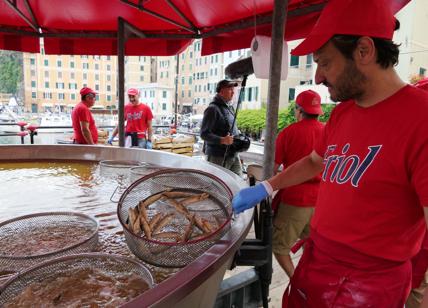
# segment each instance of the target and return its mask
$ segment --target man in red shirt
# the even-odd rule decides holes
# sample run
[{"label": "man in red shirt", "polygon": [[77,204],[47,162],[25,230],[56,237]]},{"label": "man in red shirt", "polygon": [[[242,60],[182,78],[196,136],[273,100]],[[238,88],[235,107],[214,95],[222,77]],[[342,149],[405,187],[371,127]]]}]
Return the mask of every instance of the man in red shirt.
[{"label": "man in red shirt", "polygon": [[98,140],[98,133],[96,125],[91,112],[89,109],[94,105],[97,93],[90,88],[85,87],[80,90],[81,102],[76,105],[72,112],[72,124],[74,132],[74,143],[81,144],[96,144]]},{"label": "man in red shirt", "polygon": [[[130,137],[132,141],[132,146],[143,148],[152,149],[152,122],[153,116],[151,110],[148,106],[144,104],[139,102],[139,91],[134,88],[130,88],[127,93],[128,94],[129,102],[125,107],[124,111],[126,124],[125,131],[125,135]],[[116,127],[113,132],[111,137],[109,138],[108,143],[112,144],[113,138],[117,135],[118,131],[118,127]]]},{"label": "man in red shirt", "polygon": [[[294,270],[294,266],[289,253],[292,246],[299,238],[307,238],[309,235],[309,225],[314,209],[318,193],[320,178],[320,174],[312,179],[301,184],[286,188],[280,190],[274,199],[280,199],[273,223],[273,239],[272,246],[275,257],[288,276],[292,277]],[[281,131],[276,139],[275,162],[275,172],[282,165],[284,169],[312,152],[315,142],[320,139],[324,125],[318,121],[318,116],[323,114],[321,106],[321,97],[314,91],[308,90],[299,94],[296,99],[295,116],[297,122],[290,125]]]},{"label": "man in red shirt", "polygon": [[311,222],[311,234],[305,245],[305,250],[291,280],[291,290],[284,294],[283,307],[403,307],[410,290],[412,277],[411,258],[419,252],[427,228],[428,214],[428,93],[402,82],[394,68],[398,61],[399,47],[392,40],[393,33],[399,26],[390,9],[390,3],[385,0],[331,0],[326,5],[311,33],[291,54],[296,55],[313,54],[317,66],[315,82],[327,86],[332,100],[342,102],[334,110],[314,151],[272,178],[253,187],[244,189],[234,197],[233,204],[236,213],[250,208],[276,190],[301,183],[323,171],[315,212]]}]

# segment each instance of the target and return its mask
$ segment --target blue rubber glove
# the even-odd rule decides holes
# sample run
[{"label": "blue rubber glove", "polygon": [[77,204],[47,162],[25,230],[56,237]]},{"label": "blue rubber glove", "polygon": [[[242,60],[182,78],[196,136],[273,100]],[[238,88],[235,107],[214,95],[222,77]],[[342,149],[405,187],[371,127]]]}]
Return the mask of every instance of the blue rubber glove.
[{"label": "blue rubber glove", "polygon": [[146,143],[146,149],[152,149],[153,147],[152,146],[152,142],[147,140]]},{"label": "blue rubber glove", "polygon": [[259,183],[257,185],[240,190],[234,197],[232,201],[232,206],[235,213],[237,214],[254,207],[264,199],[269,196],[267,191],[263,184]]},{"label": "blue rubber glove", "polygon": [[108,144],[112,145],[113,141],[113,137],[110,137],[107,142]]}]

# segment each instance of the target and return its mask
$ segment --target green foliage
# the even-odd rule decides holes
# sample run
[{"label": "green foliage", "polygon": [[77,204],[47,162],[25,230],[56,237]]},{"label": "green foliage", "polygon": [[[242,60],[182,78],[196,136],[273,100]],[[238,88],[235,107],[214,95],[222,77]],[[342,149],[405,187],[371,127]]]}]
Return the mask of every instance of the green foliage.
[{"label": "green foliage", "polygon": [[324,114],[319,117],[319,120],[322,122],[327,122],[327,121],[329,118],[332,111],[336,105],[337,104],[323,104],[322,107]]},{"label": "green foliage", "polygon": [[22,54],[17,52],[5,51],[0,52],[0,92],[7,93],[16,94],[18,89],[18,85],[21,81],[22,71]]},{"label": "green foliage", "polygon": [[250,135],[259,135],[264,127],[266,126],[266,109],[260,109],[256,110],[241,110],[238,112],[237,121],[238,128],[243,132]]},{"label": "green foliage", "polygon": [[[239,129],[243,132],[251,136],[258,138],[263,130],[266,126],[266,110],[264,107],[263,109],[253,110],[242,110],[238,112],[237,123]],[[278,132],[289,125],[295,122],[294,111],[295,105],[293,101],[286,109],[279,110],[278,117]],[[321,122],[326,122],[330,115],[332,110],[335,106],[335,104],[323,104],[322,107],[324,114],[319,118]]]}]

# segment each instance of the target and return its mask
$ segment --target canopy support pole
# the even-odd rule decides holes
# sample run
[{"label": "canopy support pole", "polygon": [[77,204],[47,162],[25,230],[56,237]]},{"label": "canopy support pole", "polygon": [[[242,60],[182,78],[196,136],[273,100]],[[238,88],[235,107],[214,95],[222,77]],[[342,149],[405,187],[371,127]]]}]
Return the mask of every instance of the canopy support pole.
[{"label": "canopy support pole", "polygon": [[124,142],[125,138],[124,131],[124,84],[125,80],[124,76],[125,72],[125,45],[127,40],[125,30],[125,22],[123,18],[119,17],[118,20],[118,35],[117,39],[118,43],[118,92],[119,96],[118,107],[118,126],[119,146],[124,148]]},{"label": "canopy support pole", "polygon": [[275,0],[274,5],[272,28],[272,37],[271,46],[268,100],[268,107],[266,113],[266,134],[264,146],[263,175],[265,179],[269,178],[273,175],[275,148],[275,141],[277,133],[279,100],[280,94],[282,56],[282,52],[286,20],[287,12],[288,0]]}]

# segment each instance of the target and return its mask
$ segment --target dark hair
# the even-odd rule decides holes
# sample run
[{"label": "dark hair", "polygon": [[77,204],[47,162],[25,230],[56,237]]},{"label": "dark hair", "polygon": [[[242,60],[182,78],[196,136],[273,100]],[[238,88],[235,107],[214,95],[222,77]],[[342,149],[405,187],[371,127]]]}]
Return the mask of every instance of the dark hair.
[{"label": "dark hair", "polygon": [[[374,42],[375,47],[377,51],[377,58],[376,62],[383,68],[387,68],[398,64],[399,50],[400,45],[396,44],[391,40],[378,38],[372,38]],[[344,35],[334,35],[331,40],[334,46],[348,59],[353,59],[353,53],[357,46],[359,40],[362,36]]]},{"label": "dark hair", "polygon": [[295,107],[297,109],[301,112],[303,118],[306,119],[316,119],[320,116],[317,114],[310,114],[304,111],[303,108],[296,104]]}]

